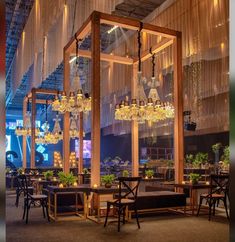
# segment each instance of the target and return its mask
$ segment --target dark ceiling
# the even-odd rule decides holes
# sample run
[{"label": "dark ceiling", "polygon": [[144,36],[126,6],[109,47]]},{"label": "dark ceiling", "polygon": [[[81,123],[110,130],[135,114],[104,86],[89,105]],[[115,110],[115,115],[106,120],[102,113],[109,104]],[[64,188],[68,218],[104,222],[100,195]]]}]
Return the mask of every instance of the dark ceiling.
[{"label": "dark ceiling", "polygon": [[[6,103],[8,111],[13,110],[21,110],[24,96],[28,93],[28,82],[30,71],[24,75],[22,82],[13,98],[11,95],[11,67],[14,56],[20,37],[33,5],[34,0],[6,0],[6,11],[7,33],[6,69],[7,76],[6,81]],[[127,16],[141,20],[151,13],[151,12],[162,4],[166,0],[124,0],[124,2],[116,6],[115,10],[113,14],[124,16]],[[55,89],[60,90],[62,89],[63,75],[63,63],[61,63],[51,75],[47,79],[43,81],[40,87],[48,89]],[[103,26],[101,41],[101,48],[104,49],[111,43],[116,39],[115,33],[108,38],[108,42],[106,34],[108,26],[107,27]],[[90,44],[90,38],[86,38],[83,42],[81,48],[87,49]],[[81,60],[79,64],[79,67],[85,68],[83,58],[80,58]]]}]

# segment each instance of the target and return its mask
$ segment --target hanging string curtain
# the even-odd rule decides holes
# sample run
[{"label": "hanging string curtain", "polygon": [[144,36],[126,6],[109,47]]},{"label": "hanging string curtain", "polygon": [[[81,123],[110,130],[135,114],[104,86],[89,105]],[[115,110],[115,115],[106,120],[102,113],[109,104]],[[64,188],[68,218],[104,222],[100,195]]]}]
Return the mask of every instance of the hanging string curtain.
[{"label": "hanging string curtain", "polygon": [[[44,1],[40,0],[36,0],[24,29],[23,33],[16,52],[12,68],[13,93],[14,95],[21,82],[24,75],[32,64],[34,64],[34,70],[36,74],[31,80],[32,86],[36,87],[52,73],[63,60],[63,48],[78,29],[91,13],[95,10],[110,13],[114,10],[116,5],[122,2],[123,0],[75,0],[56,0],[58,1],[50,0]],[[36,58],[41,55],[44,57]],[[75,1],[76,3],[76,9],[75,6]]]}]

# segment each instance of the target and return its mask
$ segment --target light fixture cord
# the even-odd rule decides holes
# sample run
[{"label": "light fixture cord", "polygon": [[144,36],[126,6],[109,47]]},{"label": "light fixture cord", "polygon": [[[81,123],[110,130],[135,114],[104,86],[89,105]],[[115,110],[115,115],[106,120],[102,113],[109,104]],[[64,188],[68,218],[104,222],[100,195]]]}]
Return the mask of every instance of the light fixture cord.
[{"label": "light fixture cord", "polygon": [[46,100],[46,123],[47,121],[47,110],[48,104],[48,100]]},{"label": "light fixture cord", "polygon": [[141,54],[140,56],[141,52],[141,45],[142,47],[141,38],[141,31],[143,28],[143,22],[140,22],[140,25],[138,33],[138,38],[137,36],[138,40],[138,53],[139,63],[138,67],[139,69],[139,73],[141,70]]},{"label": "light fixture cord", "polygon": [[155,75],[154,71],[155,69],[155,53],[152,53],[152,46],[150,49],[150,53],[152,56],[152,77],[156,76]]},{"label": "light fixture cord", "polygon": [[27,96],[27,111],[29,111],[29,98],[27,94],[26,98]]}]

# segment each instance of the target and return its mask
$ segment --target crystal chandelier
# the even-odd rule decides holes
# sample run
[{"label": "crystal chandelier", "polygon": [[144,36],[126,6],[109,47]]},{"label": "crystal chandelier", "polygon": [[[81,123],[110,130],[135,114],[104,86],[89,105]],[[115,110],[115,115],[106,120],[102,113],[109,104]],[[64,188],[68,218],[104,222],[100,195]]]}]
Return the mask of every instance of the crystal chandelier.
[{"label": "crystal chandelier", "polygon": [[[27,95],[28,100],[27,101],[27,109],[24,119],[23,123],[23,127],[21,126],[17,126],[15,130],[15,134],[18,136],[31,136],[31,114],[29,110],[29,99]],[[37,127],[35,130],[35,134],[38,135],[40,133],[40,129]]]},{"label": "crystal chandelier", "polygon": [[64,112],[69,112],[73,115],[77,116],[80,112],[88,113],[91,109],[91,98],[88,93],[83,94],[83,91],[81,87],[80,79],[78,71],[78,47],[79,41],[75,34],[76,44],[76,73],[71,86],[72,86],[72,92],[71,90],[68,98],[66,92],[62,92],[61,96],[56,96],[52,104],[52,109],[53,111],[57,111],[62,114],[66,113]]},{"label": "crystal chandelier", "polygon": [[174,118],[174,109],[172,105],[168,102],[161,102],[158,94],[157,87],[159,86],[159,82],[156,79],[154,74],[155,62],[155,57],[150,48],[150,52],[152,56],[152,76],[149,84],[150,88],[151,86],[148,98],[146,97],[143,85],[146,83],[146,78],[142,77],[141,64],[141,58],[140,54],[141,46],[141,31],[143,27],[143,22],[140,23],[140,28],[138,32],[138,55],[139,63],[137,75],[137,94],[139,100],[135,99],[137,98],[132,99],[130,104],[127,96],[126,99],[121,101],[121,103],[116,105],[115,110],[115,119],[118,120],[130,120],[128,121],[134,120],[140,123],[145,123],[145,121],[158,122],[156,121],[164,120],[168,118]]},{"label": "crystal chandelier", "polygon": [[[70,127],[69,132],[70,138],[75,139],[77,138],[78,140],[79,136],[79,128],[77,124],[77,116],[72,115],[70,118]],[[83,137],[85,137],[85,133],[83,130]]]}]

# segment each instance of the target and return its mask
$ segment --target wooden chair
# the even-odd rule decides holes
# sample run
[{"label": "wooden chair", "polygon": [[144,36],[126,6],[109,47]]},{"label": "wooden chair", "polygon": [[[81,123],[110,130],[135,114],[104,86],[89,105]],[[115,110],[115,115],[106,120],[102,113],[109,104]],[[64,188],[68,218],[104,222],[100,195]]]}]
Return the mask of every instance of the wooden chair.
[{"label": "wooden chair", "polygon": [[39,202],[42,208],[44,218],[46,217],[45,214],[45,208],[46,210],[46,214],[49,222],[50,220],[48,210],[48,206],[47,201],[48,203],[48,199],[47,195],[41,194],[37,195],[31,194],[28,186],[28,182],[26,176],[24,175],[19,175],[18,178],[18,180],[21,185],[22,188],[23,186],[25,196],[24,199],[24,206],[23,219],[25,219],[25,214],[26,216],[26,225],[28,222],[28,215],[31,205],[37,203],[35,202]]},{"label": "wooden chair", "polygon": [[213,215],[215,215],[215,207],[217,203],[218,205],[220,201],[223,201],[227,217],[229,219],[228,209],[227,204],[227,199],[229,199],[229,193],[228,195],[229,187],[229,175],[217,175],[213,174],[210,176],[210,180],[211,188],[209,193],[205,193],[200,195],[200,200],[197,215],[198,217],[200,210],[203,201],[204,199],[209,206],[209,216],[208,220],[210,221],[211,217],[212,209],[213,206]]},{"label": "wooden chair", "polygon": [[[141,179],[141,177],[120,177],[118,178],[119,184],[119,190],[118,197],[115,199],[108,201],[107,202],[107,209],[104,227],[106,227],[107,222],[110,209],[111,206],[117,208],[118,218],[118,232],[120,232],[120,224],[121,216],[123,213],[123,224],[125,224],[125,216],[126,208],[130,206],[130,205],[134,207],[135,214],[138,227],[139,229],[140,227],[138,218],[137,205],[136,203],[137,199],[138,189]],[[126,192],[122,193],[122,188],[126,188],[127,190]],[[134,186],[130,186],[130,181],[133,185]]]},{"label": "wooden chair", "polygon": [[[24,194],[22,195],[26,196],[24,186],[23,186],[20,178],[17,174],[16,179],[16,199],[15,206],[18,207],[19,203],[19,199],[21,194]],[[34,188],[32,186],[28,186],[28,190],[30,194],[34,194],[33,193]],[[29,184],[29,181],[27,181],[27,184]]]}]

